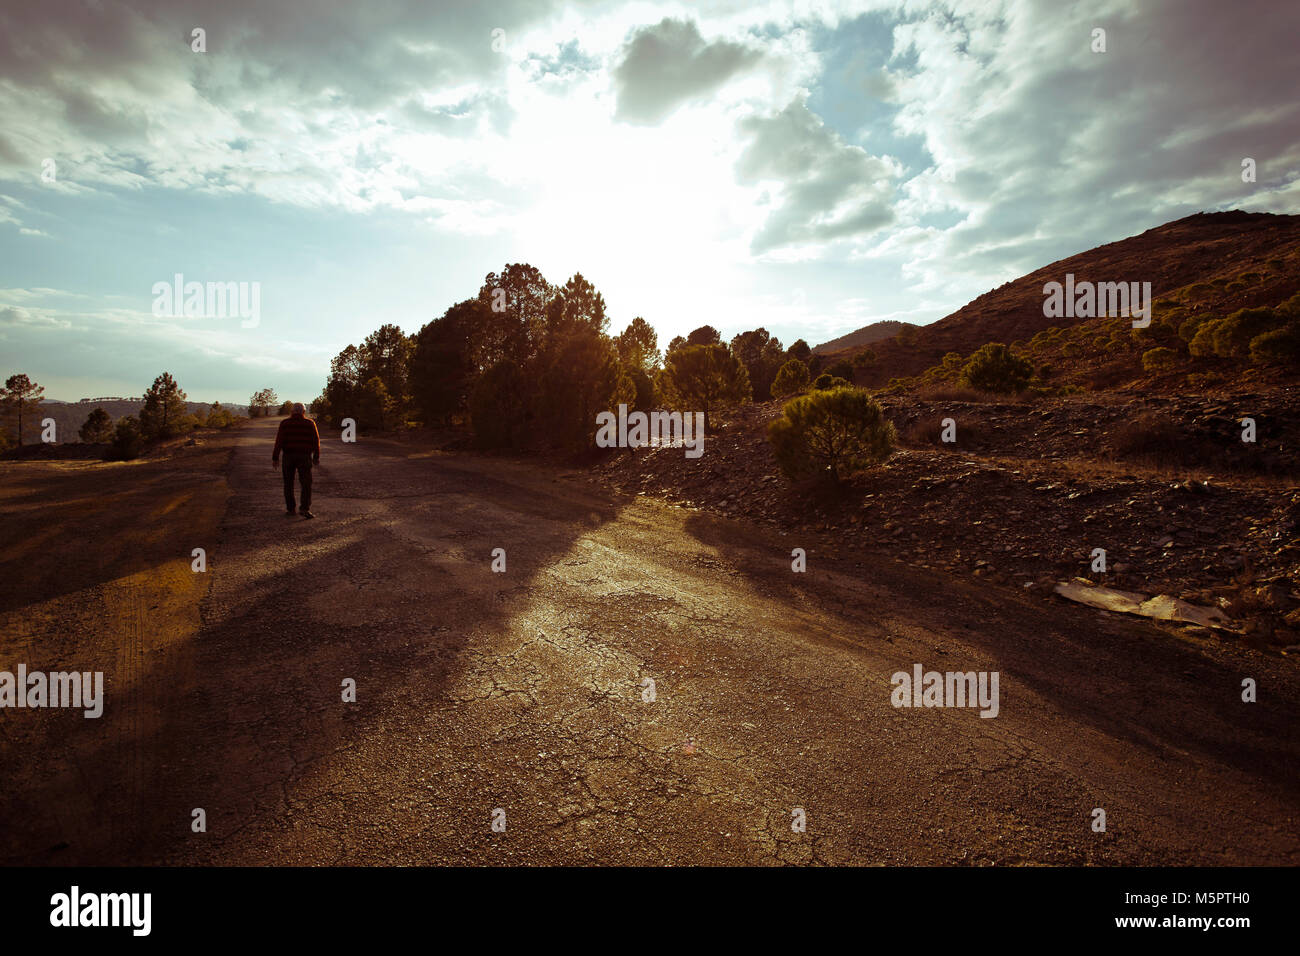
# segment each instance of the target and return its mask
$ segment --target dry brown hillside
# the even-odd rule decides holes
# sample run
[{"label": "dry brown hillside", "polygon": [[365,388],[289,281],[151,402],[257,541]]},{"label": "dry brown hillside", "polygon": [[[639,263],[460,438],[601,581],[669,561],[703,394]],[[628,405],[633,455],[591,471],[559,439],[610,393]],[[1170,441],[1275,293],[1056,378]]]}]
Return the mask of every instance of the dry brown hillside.
[{"label": "dry brown hillside", "polygon": [[[1108,282],[1151,281],[1158,322],[1162,298],[1189,287],[1197,291],[1191,310],[1212,310],[1221,314],[1237,309],[1273,305],[1300,291],[1300,271],[1295,268],[1300,248],[1300,216],[1237,212],[1194,215],[1058,261],[983,294],[949,316],[910,335],[911,341],[900,342],[897,337],[873,345],[879,361],[859,373],[858,384],[878,385],[890,378],[916,375],[940,363],[945,353],[956,352],[966,356],[989,341],[1008,343],[1027,340],[1050,327],[1067,328],[1088,320],[1071,318],[1045,318],[1043,285],[1072,273],[1077,281]],[[827,355],[828,362],[851,356],[853,347]]]},{"label": "dry brown hillside", "polygon": [[816,346],[813,351],[822,354],[830,355],[850,351],[854,351],[881,340],[894,337],[906,329],[916,329],[916,325],[894,320],[883,320],[868,325],[842,336]]}]

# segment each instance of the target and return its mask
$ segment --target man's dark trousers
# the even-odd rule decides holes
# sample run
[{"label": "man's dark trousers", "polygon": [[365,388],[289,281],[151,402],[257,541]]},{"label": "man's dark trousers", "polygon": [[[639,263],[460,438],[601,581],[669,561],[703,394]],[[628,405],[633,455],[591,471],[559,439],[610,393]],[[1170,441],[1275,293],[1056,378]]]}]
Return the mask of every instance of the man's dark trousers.
[{"label": "man's dark trousers", "polygon": [[301,511],[310,511],[312,480],[312,453],[300,453],[284,452],[282,462],[282,470],[286,510],[291,511],[295,510],[294,486],[294,475],[296,470],[301,486]]}]

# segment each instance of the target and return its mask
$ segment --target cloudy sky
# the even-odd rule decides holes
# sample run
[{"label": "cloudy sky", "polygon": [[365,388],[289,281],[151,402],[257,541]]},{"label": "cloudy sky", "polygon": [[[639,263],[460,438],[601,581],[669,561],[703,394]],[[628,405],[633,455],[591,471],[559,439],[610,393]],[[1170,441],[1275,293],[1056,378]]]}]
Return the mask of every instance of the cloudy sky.
[{"label": "cloudy sky", "polygon": [[[929,323],[991,288],[1056,259],[1197,211],[1233,208],[1300,214],[1300,4],[1245,0],[922,2],[669,3],[500,0],[461,2],[203,0],[5,3],[0,24],[0,374],[27,371],[55,398],[140,394],[158,372],[170,369],[194,399],[242,401],[259,386],[305,401],[319,394],[331,355],[388,320],[413,333],[508,262],[532,262],[556,283],[581,270],[605,294],[615,330],[643,314],[666,339],[707,322],[730,335],[762,324],[787,344],[800,336],[814,344],[881,318]],[[154,316],[153,286],[179,273],[189,282],[260,282],[260,322],[247,328],[236,318]],[[1242,158],[1257,160],[1257,183],[1241,182]],[[1105,53],[1093,52],[1095,28],[1105,29]],[[195,27],[203,29],[206,52],[193,51]]]}]

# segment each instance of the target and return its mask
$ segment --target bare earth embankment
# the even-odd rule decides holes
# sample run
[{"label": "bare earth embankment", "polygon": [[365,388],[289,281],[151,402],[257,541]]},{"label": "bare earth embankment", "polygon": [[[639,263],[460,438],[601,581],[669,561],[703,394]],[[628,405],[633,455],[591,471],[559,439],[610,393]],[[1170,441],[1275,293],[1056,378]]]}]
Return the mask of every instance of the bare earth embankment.
[{"label": "bare earth embankment", "polygon": [[[1300,402],[1288,388],[1258,395],[1157,397],[1105,394],[1025,401],[961,401],[888,394],[879,400],[900,434],[900,447],[887,463],[832,494],[786,481],[766,439],[766,426],[780,411],[780,403],[746,406],[708,439],[702,459],[687,461],[679,449],[643,449],[611,455],[596,471],[610,487],[786,529],[824,532],[834,548],[857,548],[923,568],[941,569],[1042,596],[1045,604],[1059,603],[1054,585],[1078,576],[1103,586],[1154,595],[1165,594],[1226,613],[1233,625],[1217,637],[1263,649],[1300,651],[1300,434]],[[1241,416],[1256,419],[1257,442],[1241,443]],[[952,420],[956,442],[941,441],[943,421]],[[1093,570],[1096,548],[1106,550],[1106,571]],[[1178,630],[1208,636],[1204,628]]]}]

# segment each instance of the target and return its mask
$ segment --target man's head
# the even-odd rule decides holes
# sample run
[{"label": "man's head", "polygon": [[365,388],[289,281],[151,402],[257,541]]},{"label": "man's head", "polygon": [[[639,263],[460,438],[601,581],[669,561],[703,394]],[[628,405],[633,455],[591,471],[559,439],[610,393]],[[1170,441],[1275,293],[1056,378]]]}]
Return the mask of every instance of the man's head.
[{"label": "man's head", "polygon": [[299,402],[292,405],[292,415],[298,417],[305,416],[305,407],[303,403]]}]

